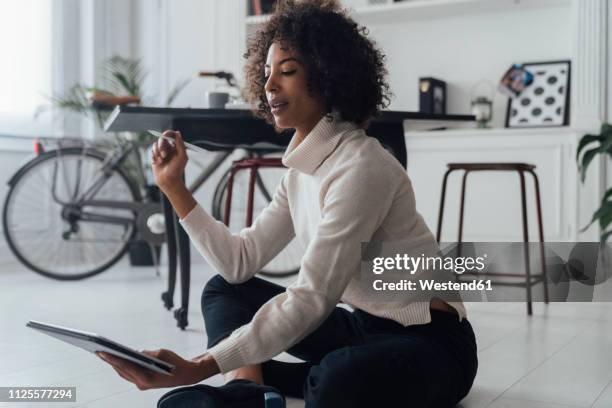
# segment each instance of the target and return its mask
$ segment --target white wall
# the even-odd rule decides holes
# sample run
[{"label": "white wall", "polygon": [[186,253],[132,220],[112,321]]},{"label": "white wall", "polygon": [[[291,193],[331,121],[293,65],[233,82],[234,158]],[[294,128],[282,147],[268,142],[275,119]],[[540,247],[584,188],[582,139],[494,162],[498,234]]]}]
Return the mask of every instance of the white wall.
[{"label": "white wall", "polygon": [[[395,97],[390,108],[402,110],[418,110],[418,77],[435,76],[446,81],[448,88],[447,112],[452,113],[469,113],[472,87],[483,79],[488,81],[494,86],[494,126],[503,126],[507,99],[495,89],[503,72],[514,62],[529,62],[572,58],[572,9],[570,3],[562,2],[559,6],[513,8],[503,11],[429,19],[402,23],[369,23],[366,17],[364,22],[370,30],[372,37],[387,55],[390,85]],[[163,94],[176,81],[191,76],[200,69],[230,69],[240,77],[244,64],[241,54],[244,49],[240,41],[243,30],[239,16],[245,10],[237,1],[187,0],[174,1],[162,0],[136,0],[135,16],[137,29],[136,53],[144,58],[152,68],[153,75]],[[215,86],[215,81],[199,78],[193,82],[178,101],[180,105],[203,106],[203,92]]]},{"label": "white wall", "polygon": [[215,88],[218,83],[212,79],[195,77],[200,70],[220,70],[229,68],[221,62],[222,48],[228,46],[223,40],[223,32],[226,28],[226,21],[220,18],[222,2],[211,0],[181,0],[177,1],[161,0],[134,0],[134,54],[141,58],[151,73],[148,84],[148,89],[151,93],[159,96],[159,102],[164,101],[169,90],[178,82],[191,77],[192,81],[176,101],[175,105],[182,106],[201,107],[205,106],[204,92]]},{"label": "white wall", "polygon": [[[228,23],[220,17],[230,18],[225,7],[229,5],[213,0],[134,0],[134,54],[141,59],[150,72],[147,83],[147,93],[158,96],[157,103],[163,104],[170,89],[178,82],[188,78],[192,79],[190,83],[175,101],[174,106],[205,107],[205,92],[224,83],[212,79],[195,77],[200,70],[232,70],[230,63],[223,63],[235,55],[227,50],[227,43],[222,40],[227,37],[226,30],[237,27],[236,23]],[[196,193],[196,198],[203,204],[204,208],[209,209],[215,186],[222,172],[218,172]],[[186,171],[188,183],[198,172],[198,167],[191,163]],[[202,162],[206,163],[208,158],[203,158]]]},{"label": "white wall", "polygon": [[[469,113],[472,87],[483,79],[492,83],[495,89],[501,76],[512,63],[530,62],[572,58],[572,44],[571,7],[565,6],[536,9],[517,9],[511,11],[452,17],[390,25],[380,24],[369,27],[374,37],[387,55],[391,87],[396,96],[392,104],[393,109],[418,111],[419,107],[417,83],[419,77],[432,76],[447,81],[447,113]],[[507,98],[495,90],[493,127],[503,127]]]},{"label": "white wall", "polygon": [[[0,136],[0,206],[3,206],[9,187],[7,183],[11,177],[29,158],[33,157],[33,140],[28,137],[41,136],[75,135],[80,133],[80,120],[72,116],[61,117],[58,112],[53,110],[43,114],[35,121],[29,117],[24,117],[16,124],[20,132],[9,132],[7,123],[2,123],[0,127],[0,134],[8,134],[8,136]],[[51,2],[53,23],[49,31],[50,37],[52,68],[49,74],[51,78],[51,91],[44,91],[45,96],[51,93],[61,93],[79,79],[81,63],[79,58],[80,26],[80,10],[78,0],[55,0]],[[14,258],[8,249],[2,230],[4,226],[0,225],[0,264],[14,262]],[[2,11],[10,10],[10,4],[3,4]],[[17,134],[25,137],[12,137]],[[23,51],[27,55],[27,48]]]}]

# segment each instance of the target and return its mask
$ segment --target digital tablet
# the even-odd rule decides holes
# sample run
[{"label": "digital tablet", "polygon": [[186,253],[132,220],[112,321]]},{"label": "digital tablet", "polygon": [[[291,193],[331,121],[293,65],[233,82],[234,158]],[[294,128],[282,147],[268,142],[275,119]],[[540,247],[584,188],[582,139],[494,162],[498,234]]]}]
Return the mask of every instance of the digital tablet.
[{"label": "digital tablet", "polygon": [[40,331],[48,335],[93,353],[100,351],[105,352],[132,362],[138,365],[163,374],[170,375],[174,366],[166,362],[147,355],[107,339],[97,334],[80,331],[68,328],[35,321],[28,321],[26,326]]}]

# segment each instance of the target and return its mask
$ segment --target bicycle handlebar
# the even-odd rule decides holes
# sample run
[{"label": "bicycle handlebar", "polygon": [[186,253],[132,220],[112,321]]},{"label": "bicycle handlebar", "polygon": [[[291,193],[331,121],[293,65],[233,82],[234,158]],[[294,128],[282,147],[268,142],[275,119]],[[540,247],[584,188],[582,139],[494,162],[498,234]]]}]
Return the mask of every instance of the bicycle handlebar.
[{"label": "bicycle handlebar", "polygon": [[215,77],[217,78],[226,80],[229,86],[236,87],[237,87],[237,83],[235,78],[233,74],[231,72],[219,71],[200,71],[197,76],[204,77]]}]

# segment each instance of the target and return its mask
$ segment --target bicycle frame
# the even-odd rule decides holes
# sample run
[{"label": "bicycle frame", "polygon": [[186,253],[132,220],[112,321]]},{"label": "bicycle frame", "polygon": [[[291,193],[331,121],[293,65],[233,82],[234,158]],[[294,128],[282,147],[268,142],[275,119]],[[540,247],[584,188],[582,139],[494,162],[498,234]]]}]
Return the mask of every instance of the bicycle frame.
[{"label": "bicycle frame", "polygon": [[[52,197],[56,202],[64,207],[63,217],[74,216],[80,221],[106,223],[124,225],[129,225],[135,222],[134,218],[121,217],[97,214],[83,211],[83,207],[97,207],[128,210],[136,212],[146,205],[146,202],[140,202],[109,200],[96,200],[92,199],[106,183],[112,175],[114,170],[120,167],[121,163],[134,151],[140,164],[140,158],[137,150],[140,146],[136,143],[132,142],[129,146],[109,155],[104,161],[99,174],[88,188],[79,197],[80,173],[81,162],[78,163],[79,169],[77,169],[77,180],[75,184],[75,189],[72,194],[72,202],[64,202],[58,196],[57,191],[58,167],[59,163],[56,162],[53,170],[52,193]],[[61,149],[57,149],[57,156],[61,156]],[[65,180],[67,187],[69,186],[68,180]],[[63,174],[67,174],[66,168]]]},{"label": "bicycle frame", "polygon": [[[222,151],[217,154],[213,160],[189,186],[189,191],[193,194],[201,185],[205,183],[208,179],[234,151],[236,149],[232,150]],[[259,174],[257,171],[256,177],[256,181],[265,197],[269,201],[271,201],[271,196],[265,187]],[[261,156],[255,152],[247,150],[247,158],[257,157]]]},{"label": "bicycle frame", "polygon": [[[137,151],[139,144],[132,142],[127,148],[123,148],[107,157],[103,163],[100,173],[86,190],[79,197],[80,172],[77,172],[77,182],[72,197],[72,202],[63,202],[57,195],[56,188],[58,163],[55,164],[52,191],[52,195],[55,201],[67,208],[66,216],[71,215],[75,216],[81,221],[129,225],[134,223],[134,219],[130,218],[96,214],[83,211],[83,207],[93,207],[130,210],[136,212],[145,206],[147,202],[134,202],[110,200],[98,200],[92,199],[105,184],[112,174],[131,153],[136,151],[136,155],[140,164],[140,157]],[[214,173],[236,149],[228,149],[217,153],[212,162],[208,164],[199,176],[189,185],[189,192],[194,193]],[[263,184],[261,177],[257,173],[256,181],[267,200],[271,201],[271,196]],[[259,157],[258,153],[247,150],[247,157]],[[58,149],[58,157],[60,153],[61,149]]]},{"label": "bicycle frame", "polygon": [[213,160],[191,184],[189,187],[189,191],[193,194],[202,184],[208,180],[208,179],[221,165],[233,152],[233,150],[228,150],[226,151],[222,151],[216,154],[215,158]]}]

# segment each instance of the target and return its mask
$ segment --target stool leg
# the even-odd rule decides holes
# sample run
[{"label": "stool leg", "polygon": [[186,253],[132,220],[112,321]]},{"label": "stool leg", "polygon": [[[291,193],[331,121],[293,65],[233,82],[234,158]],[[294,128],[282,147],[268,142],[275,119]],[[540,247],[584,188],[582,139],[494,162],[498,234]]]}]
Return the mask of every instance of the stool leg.
[{"label": "stool leg", "polygon": [[246,221],[246,226],[249,227],[252,225],[253,214],[254,208],[254,199],[255,183],[257,172],[258,165],[251,168],[249,180],[248,195]]},{"label": "stool leg", "polygon": [[529,248],[528,227],[527,212],[526,202],[525,181],[524,172],[519,170],[521,189],[522,212],[523,230],[524,251],[525,263],[526,282],[527,300],[527,311],[528,315],[532,315],[532,304],[531,281],[530,265]]},{"label": "stool leg", "polygon": [[448,169],[445,173],[443,178],[441,195],[439,213],[438,221],[436,238],[439,244],[441,238],[441,234],[443,217],[444,208],[446,191],[447,181],[449,175],[454,169]]},{"label": "stool leg", "polygon": [[536,197],[536,201],[538,220],[538,228],[539,234],[541,263],[543,283],[544,297],[545,304],[549,303],[548,283],[546,262],[545,258],[543,226],[541,204],[541,198],[540,194],[539,181],[537,176],[533,170],[529,170],[529,172],[532,176],[534,180],[534,184]]},{"label": "stool leg", "polygon": [[461,200],[460,203],[459,221],[458,238],[458,247],[457,256],[461,256],[461,247],[463,232],[464,213],[465,205],[465,196],[467,177],[469,173],[469,170],[465,170],[462,180]]}]

